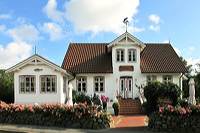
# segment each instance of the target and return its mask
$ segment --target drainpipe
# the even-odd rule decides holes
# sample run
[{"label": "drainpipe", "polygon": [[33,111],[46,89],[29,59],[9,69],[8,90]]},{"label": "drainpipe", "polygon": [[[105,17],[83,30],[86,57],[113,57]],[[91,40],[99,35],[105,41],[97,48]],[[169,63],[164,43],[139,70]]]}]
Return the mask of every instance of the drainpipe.
[{"label": "drainpipe", "polygon": [[72,79],[68,81],[68,84],[77,77],[75,76],[77,75],[73,74],[73,78]]},{"label": "drainpipe", "polygon": [[[179,86],[181,86],[181,91],[183,89],[182,86],[181,82],[181,78],[182,78],[184,74],[182,73],[179,79]],[[182,93],[180,98],[182,99]]]}]

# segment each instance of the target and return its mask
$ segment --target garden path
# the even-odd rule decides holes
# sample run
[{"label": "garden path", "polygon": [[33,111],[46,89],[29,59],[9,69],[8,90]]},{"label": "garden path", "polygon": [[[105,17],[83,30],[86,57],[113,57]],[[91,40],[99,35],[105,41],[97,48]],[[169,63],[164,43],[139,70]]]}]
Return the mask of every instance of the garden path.
[{"label": "garden path", "polygon": [[144,115],[120,115],[117,117],[118,116],[113,116],[113,120],[114,120],[115,127],[114,127],[109,130],[120,131],[138,131],[142,132],[146,131],[147,121],[148,123],[148,117]]}]

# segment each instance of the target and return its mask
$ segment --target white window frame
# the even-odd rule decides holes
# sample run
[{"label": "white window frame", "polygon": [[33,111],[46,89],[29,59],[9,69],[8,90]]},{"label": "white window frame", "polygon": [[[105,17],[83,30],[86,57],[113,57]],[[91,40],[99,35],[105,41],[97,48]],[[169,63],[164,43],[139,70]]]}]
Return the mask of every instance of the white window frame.
[{"label": "white window frame", "polygon": [[[57,76],[55,75],[40,75],[40,93],[57,93]],[[42,81],[41,80],[43,76],[45,79],[45,87],[45,91],[42,91]],[[52,80],[53,76],[55,79],[55,91],[52,91]],[[50,91],[47,91],[47,80],[46,79],[49,78],[50,78]]]},{"label": "white window frame", "polygon": [[[125,62],[125,50],[123,49],[117,49],[116,52],[116,62],[121,62]],[[119,53],[119,61],[118,58],[118,51]],[[123,51],[123,55],[122,57],[122,53]],[[123,61],[122,60],[123,58]]]},{"label": "white window frame", "polygon": [[[157,75],[147,75],[146,78],[148,84],[150,81],[156,81],[157,79]],[[149,78],[150,78],[150,79],[149,80]]]},{"label": "white window frame", "polygon": [[[171,75],[163,75],[163,83],[169,83],[169,82],[173,83],[173,76]],[[166,76],[167,79],[166,80],[164,79]],[[171,80],[168,79],[171,78]]]},{"label": "white window frame", "polygon": [[[128,49],[128,62],[136,62],[137,60],[137,50],[135,49]],[[135,52],[135,61],[133,57],[133,56]],[[131,54],[131,58],[129,58],[129,55]],[[129,53],[130,51],[131,53]]]},{"label": "white window frame", "polygon": [[[94,79],[94,88],[94,92],[100,93],[104,93],[105,91],[105,77],[103,76],[95,76]],[[98,83],[98,91],[96,91],[95,84],[96,83]],[[101,91],[100,84],[103,83],[103,91]],[[103,80],[104,81],[100,81],[101,77]],[[96,79],[98,79],[98,81],[95,80]]]},{"label": "white window frame", "polygon": [[[83,92],[87,93],[85,92],[87,92],[87,77],[83,76],[80,76],[76,78],[77,84],[77,91],[78,93]],[[85,83],[86,84],[85,87],[85,91],[83,91],[83,83]],[[80,90],[79,92],[78,84],[81,84],[81,89],[80,87],[81,91]],[[81,81],[78,80],[81,79]],[[84,79],[86,80],[83,80]]]},{"label": "white window frame", "polygon": [[64,75],[63,78],[63,93],[66,93],[66,91],[67,87],[66,89],[67,83],[67,79]]},{"label": "white window frame", "polygon": [[[20,75],[19,78],[19,93],[35,93],[36,91],[36,80],[35,75]],[[21,80],[22,76],[24,79],[24,91],[22,91],[21,86]],[[29,79],[29,91],[26,90],[27,86],[26,85],[26,80],[27,76]],[[34,87],[33,85],[34,88],[34,91],[31,91],[32,86],[31,83],[31,78],[35,79],[34,80],[34,85],[33,83]]]}]

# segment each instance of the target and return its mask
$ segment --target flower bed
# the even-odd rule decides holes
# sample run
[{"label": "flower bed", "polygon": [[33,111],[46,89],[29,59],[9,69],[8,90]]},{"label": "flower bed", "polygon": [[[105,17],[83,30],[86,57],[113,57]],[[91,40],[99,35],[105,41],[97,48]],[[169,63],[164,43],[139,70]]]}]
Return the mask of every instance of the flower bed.
[{"label": "flower bed", "polygon": [[192,133],[194,132],[199,133],[200,131],[200,105],[194,106],[189,106],[185,108],[184,108],[180,106],[174,107],[169,105],[166,107],[160,107],[158,112],[154,112],[153,115],[149,117],[148,131],[149,130],[153,131],[168,132],[185,132]]},{"label": "flower bed", "polygon": [[35,125],[44,126],[54,126],[63,127],[74,128],[95,129],[101,129],[110,128],[110,126],[113,122],[111,115],[106,112],[97,112],[96,108],[98,107],[95,105],[89,106],[85,103],[83,104],[79,104],[73,107],[74,106],[70,106],[63,104],[57,103],[53,104],[45,103],[47,104],[38,105],[34,105],[12,104],[7,104],[0,101],[0,123],[15,124]]}]

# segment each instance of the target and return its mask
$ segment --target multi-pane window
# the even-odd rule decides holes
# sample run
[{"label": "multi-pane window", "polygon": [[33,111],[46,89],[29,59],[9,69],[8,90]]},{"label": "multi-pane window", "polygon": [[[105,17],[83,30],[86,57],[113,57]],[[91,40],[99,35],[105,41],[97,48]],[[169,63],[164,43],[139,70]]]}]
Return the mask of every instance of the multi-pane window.
[{"label": "multi-pane window", "polygon": [[63,77],[63,93],[66,93],[66,77]]},{"label": "multi-pane window", "polygon": [[156,81],[157,80],[157,76],[155,75],[147,75],[147,83],[149,83],[151,81]]},{"label": "multi-pane window", "polygon": [[128,52],[128,61],[131,62],[132,62],[136,61],[136,50],[134,49],[129,49]]},{"label": "multi-pane window", "polygon": [[170,75],[164,75],[163,78],[163,82],[166,83],[173,82],[173,77]]},{"label": "multi-pane window", "polygon": [[104,92],[105,91],[104,86],[104,77],[94,77],[94,88],[95,92]]},{"label": "multi-pane window", "polygon": [[48,92],[49,93],[56,92],[56,76],[52,75],[44,75],[40,76],[40,82],[41,88],[41,92],[46,92],[44,93]]},{"label": "multi-pane window", "polygon": [[19,76],[20,84],[20,93],[31,93],[35,92],[35,76],[29,75],[25,75],[27,76],[21,75],[23,76]]},{"label": "multi-pane window", "polygon": [[123,62],[124,60],[124,50],[122,49],[117,49],[116,52],[116,61],[119,62]]},{"label": "multi-pane window", "polygon": [[86,88],[87,82],[87,78],[85,77],[77,77],[77,91],[80,92],[86,92],[87,91]]}]

